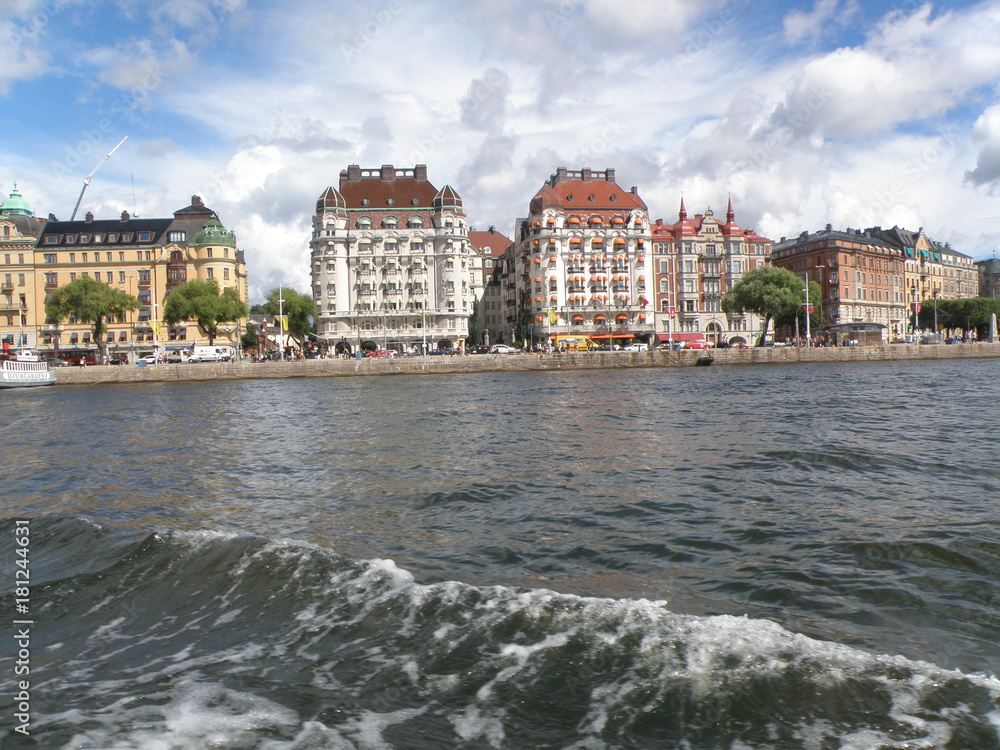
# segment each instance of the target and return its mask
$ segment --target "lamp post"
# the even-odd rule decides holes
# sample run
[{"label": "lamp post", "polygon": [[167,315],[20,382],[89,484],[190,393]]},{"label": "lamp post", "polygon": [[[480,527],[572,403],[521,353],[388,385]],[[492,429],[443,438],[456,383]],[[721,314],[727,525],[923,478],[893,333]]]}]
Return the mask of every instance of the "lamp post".
[{"label": "lamp post", "polygon": [[808,271],[805,274],[805,301],[804,306],[806,331],[807,347],[811,347],[811,336],[809,310],[809,276]]},{"label": "lamp post", "polygon": [[938,334],[938,293],[939,291],[936,287],[933,294],[934,300],[934,343],[937,344],[939,343]]},{"label": "lamp post", "polygon": [[913,334],[912,343],[917,343],[917,317],[918,313],[917,296],[917,288],[915,283],[911,285],[911,290],[913,302],[912,304],[913,316]]}]

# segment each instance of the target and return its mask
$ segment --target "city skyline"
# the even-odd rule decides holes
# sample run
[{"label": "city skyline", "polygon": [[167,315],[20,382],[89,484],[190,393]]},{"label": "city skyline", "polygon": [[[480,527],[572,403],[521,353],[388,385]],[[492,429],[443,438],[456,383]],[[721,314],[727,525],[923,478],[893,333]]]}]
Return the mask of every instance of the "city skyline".
[{"label": "city skyline", "polygon": [[673,219],[682,194],[690,212],[722,211],[731,195],[744,225],[776,240],[827,225],[925,228],[927,234],[976,259],[992,257],[1000,239],[993,194],[1000,179],[1000,98],[994,82],[1000,51],[991,41],[1000,25],[1000,2],[932,4],[820,0],[814,3],[668,2],[591,0],[490,4],[393,0],[366,5],[229,0],[137,3],[17,0],[0,25],[9,42],[0,52],[0,93],[5,104],[0,191],[7,195],[15,183],[37,215],[69,219],[87,176],[123,137],[129,138],[94,177],[79,208],[105,220],[127,210],[140,217],[165,217],[188,195],[201,194],[246,251],[252,302],[278,283],[308,289],[310,220],[316,200],[346,164],[411,166],[426,162],[439,184],[451,184],[463,197],[471,225],[510,234],[541,182],[558,167],[616,169],[622,187],[637,186],[655,218]]}]

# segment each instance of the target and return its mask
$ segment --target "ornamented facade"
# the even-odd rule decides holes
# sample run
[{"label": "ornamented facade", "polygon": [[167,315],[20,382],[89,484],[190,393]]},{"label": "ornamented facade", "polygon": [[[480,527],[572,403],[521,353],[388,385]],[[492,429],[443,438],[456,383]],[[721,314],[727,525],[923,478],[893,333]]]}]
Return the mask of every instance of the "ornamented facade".
[{"label": "ornamented facade", "polygon": [[[97,220],[89,212],[84,220],[58,221],[52,216],[39,224],[31,253],[24,256],[25,291],[18,294],[17,304],[24,303],[23,321],[27,345],[37,349],[66,351],[95,349],[91,324],[70,319],[59,323],[46,320],[44,305],[48,293],[86,275],[139,299],[140,309],[108,324],[106,342],[111,353],[145,354],[159,347],[184,348],[209,342],[193,321],[166,329],[159,320],[164,298],[176,286],[186,281],[215,279],[221,288],[234,287],[245,303],[248,296],[245,261],[232,232],[227,230],[197,196],[193,196],[191,205],[164,219],[134,219],[125,211],[115,220]],[[242,321],[220,326],[215,344],[237,346]],[[2,226],[13,222],[5,215]]]},{"label": "ornamented facade", "polygon": [[814,233],[804,232],[794,239],[781,238],[773,249],[773,265],[788,269],[806,280],[819,282],[822,298],[814,303],[819,309],[824,326],[844,326],[851,324],[876,324],[894,338],[905,336],[908,318],[907,305],[906,269],[903,250],[885,239],[865,233],[859,229],[835,230],[828,224],[825,229]]},{"label": "ornamented facade", "polygon": [[732,200],[728,204],[725,223],[719,222],[711,208],[689,219],[682,197],[676,224],[668,225],[659,220],[651,227],[656,275],[655,280],[656,328],[659,341],[708,340],[716,344],[753,344],[763,320],[753,313],[727,314],[722,311],[722,300],[747,271],[770,262],[772,241],[759,235],[752,229],[743,229],[736,223]]},{"label": "ornamented facade", "polygon": [[407,351],[462,348],[466,340],[476,284],[476,252],[470,244],[462,201],[456,191],[447,185],[438,190],[428,181],[426,165],[421,164],[401,170],[387,164],[378,169],[364,169],[352,164],[340,174],[339,190],[328,186],[317,202],[310,245],[312,292],[318,308],[317,332],[336,352],[349,353],[361,350],[392,349]]},{"label": "ornamented facade", "polygon": [[616,184],[614,170],[596,171],[586,168],[575,172],[560,167],[531,199],[528,217],[517,220],[512,256],[514,277],[506,300],[508,325],[516,332],[518,315],[525,317],[532,342],[557,344],[566,337],[584,336],[598,343],[653,339],[654,325],[649,285],[652,279],[651,238],[647,207],[635,190],[625,190]]}]

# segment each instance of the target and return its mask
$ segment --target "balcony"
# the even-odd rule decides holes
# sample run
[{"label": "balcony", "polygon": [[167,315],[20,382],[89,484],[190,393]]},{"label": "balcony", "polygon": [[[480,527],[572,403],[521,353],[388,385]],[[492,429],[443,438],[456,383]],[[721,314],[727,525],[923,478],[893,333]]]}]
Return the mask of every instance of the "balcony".
[{"label": "balcony", "polygon": [[14,287],[13,282],[2,282],[0,285],[0,290],[5,291],[13,291]]}]

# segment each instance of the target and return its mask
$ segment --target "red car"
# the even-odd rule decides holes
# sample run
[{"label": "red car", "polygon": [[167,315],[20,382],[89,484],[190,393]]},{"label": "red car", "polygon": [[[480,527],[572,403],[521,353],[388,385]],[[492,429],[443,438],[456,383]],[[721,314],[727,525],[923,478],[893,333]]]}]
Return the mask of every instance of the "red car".
[{"label": "red car", "polygon": [[699,350],[706,349],[710,349],[714,348],[713,343],[708,341],[686,341],[684,348],[687,349],[695,349]]}]

